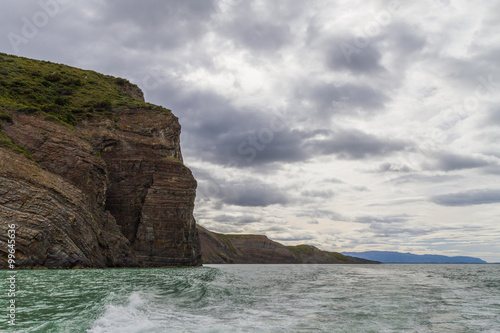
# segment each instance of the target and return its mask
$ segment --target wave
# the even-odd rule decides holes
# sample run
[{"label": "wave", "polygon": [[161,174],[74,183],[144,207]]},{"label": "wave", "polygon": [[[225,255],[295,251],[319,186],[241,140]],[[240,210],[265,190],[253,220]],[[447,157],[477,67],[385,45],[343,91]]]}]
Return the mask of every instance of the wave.
[{"label": "wave", "polygon": [[106,304],[104,314],[94,322],[94,326],[87,332],[92,333],[110,333],[115,332],[132,333],[144,331],[151,331],[156,328],[160,328],[148,318],[148,309],[152,304],[142,292],[132,292],[127,298],[127,303],[123,305]]}]

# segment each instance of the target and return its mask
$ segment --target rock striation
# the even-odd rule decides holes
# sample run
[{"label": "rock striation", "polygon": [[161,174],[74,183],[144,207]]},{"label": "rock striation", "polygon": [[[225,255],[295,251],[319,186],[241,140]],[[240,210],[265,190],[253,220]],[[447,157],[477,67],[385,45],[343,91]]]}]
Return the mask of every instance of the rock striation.
[{"label": "rock striation", "polygon": [[9,224],[16,224],[16,267],[70,268],[75,267],[128,267],[201,266],[201,249],[193,211],[197,184],[191,172],[183,163],[179,140],[181,128],[177,119],[169,110],[146,103],[139,88],[125,80],[55,64],[0,54],[0,118],[2,127],[0,133],[0,264],[4,269],[7,264],[7,229]]}]

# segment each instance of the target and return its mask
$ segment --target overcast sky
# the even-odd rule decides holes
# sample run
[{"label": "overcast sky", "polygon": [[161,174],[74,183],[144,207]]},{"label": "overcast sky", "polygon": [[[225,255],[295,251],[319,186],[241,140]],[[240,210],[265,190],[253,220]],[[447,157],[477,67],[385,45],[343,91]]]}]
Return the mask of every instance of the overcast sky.
[{"label": "overcast sky", "polygon": [[198,223],[214,231],[229,233],[259,233],[286,244],[308,243],[325,250],[346,251],[385,250],[433,254],[478,256],[490,262],[500,261],[500,1],[353,1],[287,0],[263,1],[227,0],[68,0],[0,1],[1,52],[71,65],[129,79],[144,90],[147,101],[172,109],[182,126],[181,144],[186,165],[191,168],[199,184],[195,213]]}]

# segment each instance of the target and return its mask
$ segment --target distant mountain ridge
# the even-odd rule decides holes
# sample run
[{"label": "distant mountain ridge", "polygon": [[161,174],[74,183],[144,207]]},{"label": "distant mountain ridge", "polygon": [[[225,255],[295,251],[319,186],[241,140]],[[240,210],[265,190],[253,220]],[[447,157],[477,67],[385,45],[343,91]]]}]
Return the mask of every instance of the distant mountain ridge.
[{"label": "distant mountain ridge", "polygon": [[369,260],[379,261],[383,263],[435,263],[474,264],[486,264],[487,262],[479,258],[464,256],[458,256],[452,257],[440,255],[420,255],[409,253],[403,253],[391,251],[367,251],[365,252],[343,252],[342,254],[348,256],[352,256]]}]

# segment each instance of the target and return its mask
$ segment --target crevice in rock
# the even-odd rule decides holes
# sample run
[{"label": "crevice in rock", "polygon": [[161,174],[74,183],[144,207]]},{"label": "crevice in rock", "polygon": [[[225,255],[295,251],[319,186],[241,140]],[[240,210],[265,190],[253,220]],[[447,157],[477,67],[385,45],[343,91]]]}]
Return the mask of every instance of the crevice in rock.
[{"label": "crevice in rock", "polygon": [[149,165],[142,160],[133,162],[120,159],[108,159],[106,154],[103,154],[103,158],[108,166],[109,187],[106,193],[106,198],[105,209],[115,218],[116,222],[121,228],[121,232],[129,241],[132,246],[135,243],[140,225],[142,221],[143,208],[148,193],[153,184],[153,178],[154,170],[148,170]]},{"label": "crevice in rock", "polygon": [[134,228],[133,237],[131,241],[131,245],[133,245],[134,244],[137,237],[138,230],[142,220],[142,213],[147,195],[150,189],[153,185],[153,177],[151,174],[151,178],[149,183],[144,185],[143,190],[140,197],[140,202],[141,204],[138,211],[138,215],[136,220],[134,222]]}]

